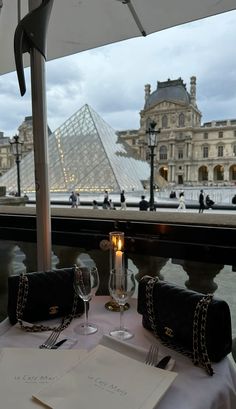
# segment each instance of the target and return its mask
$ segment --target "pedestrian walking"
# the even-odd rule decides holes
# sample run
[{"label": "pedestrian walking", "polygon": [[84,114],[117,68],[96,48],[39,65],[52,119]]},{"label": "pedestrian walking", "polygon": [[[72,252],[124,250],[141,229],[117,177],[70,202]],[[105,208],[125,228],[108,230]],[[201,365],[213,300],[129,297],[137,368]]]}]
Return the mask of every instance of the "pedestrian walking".
[{"label": "pedestrian walking", "polygon": [[204,194],[203,190],[200,190],[199,199],[199,213],[203,213],[204,209],[205,209],[204,198]]},{"label": "pedestrian walking", "polygon": [[178,210],[185,210],[186,208],[185,201],[184,192],[181,192],[179,196],[179,203]]},{"label": "pedestrian walking", "polygon": [[141,196],[141,201],[139,203],[139,210],[142,211],[147,211],[149,207],[149,204],[147,200],[146,200],[144,195]]},{"label": "pedestrian walking", "polygon": [[110,207],[109,196],[108,191],[105,190],[104,193],[103,208],[104,209],[109,209]]},{"label": "pedestrian walking", "polygon": [[211,199],[210,200],[210,196],[208,195],[206,195],[205,203],[207,208],[210,209],[211,209],[215,202]]},{"label": "pedestrian walking", "polygon": [[121,209],[122,210],[126,210],[126,200],[124,192],[124,190],[122,190],[120,195]]},{"label": "pedestrian walking", "polygon": [[72,190],[70,197],[69,196],[69,200],[71,203],[71,208],[77,208],[77,194],[73,191]]}]

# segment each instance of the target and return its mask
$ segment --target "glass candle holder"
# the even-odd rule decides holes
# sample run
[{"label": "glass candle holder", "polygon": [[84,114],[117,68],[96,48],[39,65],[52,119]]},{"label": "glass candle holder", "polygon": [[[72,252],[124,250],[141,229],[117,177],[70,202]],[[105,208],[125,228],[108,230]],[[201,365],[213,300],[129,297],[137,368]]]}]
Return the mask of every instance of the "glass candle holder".
[{"label": "glass candle holder", "polygon": [[[118,231],[114,231],[109,233],[110,250],[110,273],[113,272],[117,274],[117,280],[119,280],[119,278],[125,271],[125,251],[124,253],[125,237],[124,232]],[[112,300],[111,300],[105,304],[106,308],[111,311],[115,311],[119,312],[120,310],[120,306],[112,297]],[[124,306],[124,310],[127,310],[129,308],[129,304],[127,302]]]},{"label": "glass candle holder", "polygon": [[114,271],[118,273],[118,274],[122,274],[124,271],[125,264],[124,263],[124,232],[118,232],[114,231],[116,232],[110,232],[109,234],[110,248],[110,271]]}]

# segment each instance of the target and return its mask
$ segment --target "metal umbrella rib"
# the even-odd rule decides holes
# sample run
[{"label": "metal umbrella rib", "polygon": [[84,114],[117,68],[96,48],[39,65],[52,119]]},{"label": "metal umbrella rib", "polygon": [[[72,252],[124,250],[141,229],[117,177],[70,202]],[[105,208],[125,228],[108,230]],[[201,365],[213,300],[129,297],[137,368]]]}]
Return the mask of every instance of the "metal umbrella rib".
[{"label": "metal umbrella rib", "polygon": [[134,20],[138,27],[140,31],[143,36],[146,36],[147,34],[143,27],[139,18],[131,1],[132,0],[116,0],[119,1],[125,5],[127,5]]}]

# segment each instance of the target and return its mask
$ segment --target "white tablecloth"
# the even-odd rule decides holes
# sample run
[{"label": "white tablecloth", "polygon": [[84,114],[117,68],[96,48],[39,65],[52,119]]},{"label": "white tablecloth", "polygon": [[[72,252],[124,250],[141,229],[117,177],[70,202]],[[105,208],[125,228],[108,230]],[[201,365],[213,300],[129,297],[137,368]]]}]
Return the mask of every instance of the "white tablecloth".
[{"label": "white tablecloth", "polygon": [[[178,375],[171,387],[158,405],[158,409],[236,409],[236,369],[228,357],[224,359],[219,363],[213,365],[214,373],[213,377],[208,376],[203,369],[193,365],[190,359],[172,350],[160,345],[160,353],[166,355],[171,355],[175,361],[174,371],[178,373]],[[95,297],[90,304],[89,317],[89,321],[97,324],[99,328],[98,332],[88,336],[78,335],[75,330],[77,325],[85,318],[75,319],[66,330],[65,329],[59,338],[68,338],[68,342],[64,344],[64,348],[68,347],[75,348],[85,348],[89,350],[98,344],[104,334],[108,334],[110,330],[119,325],[119,313],[111,312],[105,309],[104,305],[109,299],[109,297]],[[17,325],[12,327],[6,319],[0,325],[0,348],[5,347],[37,347],[46,339],[49,334],[48,332],[40,333],[27,333],[21,330]],[[125,342],[147,349],[155,339],[151,333],[142,327],[142,316],[137,313],[136,308],[136,300],[132,300],[130,309],[124,313],[125,326],[129,328],[135,335],[133,338]]]}]

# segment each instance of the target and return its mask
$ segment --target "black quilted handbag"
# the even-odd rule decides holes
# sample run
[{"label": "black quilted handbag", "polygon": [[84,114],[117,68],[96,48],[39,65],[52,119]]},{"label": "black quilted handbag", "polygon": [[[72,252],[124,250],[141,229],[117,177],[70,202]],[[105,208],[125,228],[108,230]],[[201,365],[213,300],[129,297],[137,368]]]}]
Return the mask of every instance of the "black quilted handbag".
[{"label": "black quilted handbag", "polygon": [[207,371],[209,375],[213,375],[213,371],[211,366],[211,362],[218,362],[231,352],[232,344],[232,335],[230,309],[226,302],[211,295],[206,295],[160,280],[156,277],[145,276],[139,281],[138,296],[138,311],[142,316],[142,323],[145,328],[152,331],[166,346],[173,348],[190,357],[195,365],[203,366]]},{"label": "black quilted handbag", "polygon": [[57,269],[45,272],[38,272],[9,276],[8,281],[8,316],[11,324],[19,323],[24,330],[31,331],[42,331],[54,328],[41,325],[33,325],[31,326],[23,324],[23,320],[31,324],[37,321],[43,321],[59,317],[63,318],[62,324],[63,328],[67,327],[75,315],[76,316],[81,315],[84,311],[84,304],[82,300],[78,295],[74,289],[74,279],[75,267],[71,268]]}]

